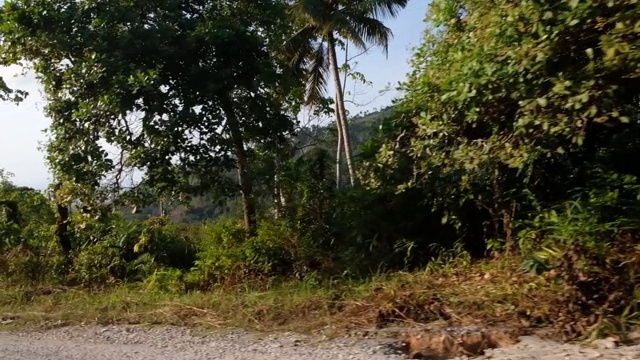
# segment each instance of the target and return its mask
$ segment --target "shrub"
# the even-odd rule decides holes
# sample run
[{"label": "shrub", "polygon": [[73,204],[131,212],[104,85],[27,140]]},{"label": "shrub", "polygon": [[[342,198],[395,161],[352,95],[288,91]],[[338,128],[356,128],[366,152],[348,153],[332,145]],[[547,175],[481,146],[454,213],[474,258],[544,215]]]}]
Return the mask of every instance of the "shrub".
[{"label": "shrub", "polygon": [[187,276],[188,282],[202,288],[207,288],[217,284],[234,284],[249,280],[294,277],[301,278],[315,270],[314,265],[318,258],[317,254],[309,241],[298,233],[295,227],[283,220],[274,220],[266,219],[261,222],[255,237],[248,237],[241,225],[231,219],[227,219],[207,224],[203,228],[203,240],[196,264],[191,274]]},{"label": "shrub", "polygon": [[636,200],[640,189],[633,178],[603,175],[604,182],[593,183],[585,190],[578,192],[575,199],[541,211],[531,221],[521,224],[524,228],[520,233],[520,244],[526,255],[523,270],[547,274],[554,281],[561,281],[565,294],[558,298],[548,316],[555,329],[567,340],[588,336],[617,335],[626,331],[630,321],[640,316],[639,298],[640,290],[640,213],[640,205]]},{"label": "shrub", "polygon": [[116,214],[112,214],[103,219],[87,218],[77,213],[74,218],[79,219],[74,229],[76,244],[82,244],[75,260],[76,277],[83,285],[90,285],[106,281],[112,282],[115,280],[140,281],[151,275],[160,268],[166,267],[185,270],[193,267],[196,252],[195,241],[190,238],[189,229],[181,229],[164,218],[151,218],[144,221],[134,221],[126,220]]},{"label": "shrub", "polygon": [[0,254],[0,275],[10,283],[35,285],[47,282],[58,283],[62,281],[66,263],[64,258],[54,243],[50,242],[37,247],[26,247],[20,246],[7,249]]},{"label": "shrub", "polygon": [[101,287],[106,284],[111,283],[115,281],[124,279],[126,274],[126,263],[122,256],[121,249],[107,241],[103,241],[93,245],[87,245],[80,249],[74,261],[74,276],[82,285],[92,287]]},{"label": "shrub", "polygon": [[149,291],[154,291],[176,293],[183,293],[186,289],[185,281],[183,279],[183,273],[180,269],[165,268],[163,269],[159,269],[155,271],[148,277],[144,281],[145,288]]},{"label": "shrub", "polygon": [[156,263],[160,265],[185,270],[193,266],[195,259],[196,250],[195,241],[190,238],[189,229],[189,225],[181,228],[174,224],[170,223],[168,218],[162,217],[148,219],[141,224],[142,231],[138,236],[138,241],[133,247],[134,254],[150,254]]},{"label": "shrub", "polygon": [[240,246],[244,243],[247,236],[243,227],[238,223],[230,219],[223,219],[218,221],[205,224],[201,229],[201,241],[200,250],[197,254],[197,259],[192,273],[188,278],[190,283],[196,284],[197,286],[206,288],[229,279],[237,277],[243,277],[242,273],[243,261]]}]

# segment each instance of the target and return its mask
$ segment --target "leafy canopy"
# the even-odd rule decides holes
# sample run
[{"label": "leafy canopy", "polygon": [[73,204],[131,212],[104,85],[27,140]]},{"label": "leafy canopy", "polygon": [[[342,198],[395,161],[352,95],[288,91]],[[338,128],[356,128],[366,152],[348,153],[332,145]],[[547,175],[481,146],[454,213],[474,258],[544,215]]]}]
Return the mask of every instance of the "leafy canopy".
[{"label": "leafy canopy", "polygon": [[490,219],[497,219],[497,228],[506,228],[515,213],[529,209],[539,201],[554,202],[567,197],[568,193],[608,174],[620,177],[640,175],[636,160],[640,152],[640,127],[638,113],[640,98],[640,13],[637,0],[570,0],[552,1],[528,0],[515,2],[508,0],[435,0],[427,19],[432,25],[413,59],[413,71],[405,85],[406,97],[399,105],[401,114],[378,153],[376,161],[385,165],[369,164],[371,185],[383,186],[392,181],[401,188],[417,187],[427,191],[426,199],[436,208],[449,213],[443,221],[462,216],[461,205],[471,203],[491,213]]},{"label": "leafy canopy", "polygon": [[[135,170],[142,178],[140,189],[144,187],[175,196],[191,194],[214,189],[224,194],[236,193],[238,184],[227,175],[235,167],[237,144],[233,142],[231,131],[235,129],[247,145],[275,146],[292,127],[292,119],[284,114],[286,91],[295,83],[282,72],[283,67],[272,54],[289,32],[283,16],[284,5],[278,0],[240,1],[171,0],[167,1],[81,0],[14,0],[5,2],[2,14],[2,59],[8,63],[21,63],[34,69],[44,87],[47,102],[46,113],[51,119],[48,159],[57,179],[91,187],[106,185],[117,190],[122,186],[125,176]],[[237,118],[237,124],[229,121],[230,112]]]}]

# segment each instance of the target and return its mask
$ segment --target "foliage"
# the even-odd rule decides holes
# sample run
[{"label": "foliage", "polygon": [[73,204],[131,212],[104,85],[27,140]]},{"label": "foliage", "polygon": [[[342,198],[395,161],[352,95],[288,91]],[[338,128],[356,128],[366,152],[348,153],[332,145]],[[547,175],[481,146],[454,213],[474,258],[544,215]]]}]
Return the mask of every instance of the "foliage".
[{"label": "foliage", "polygon": [[[398,105],[400,113],[376,159],[387,167],[373,177],[383,177],[370,183],[380,186],[396,185],[401,191],[408,187],[420,188],[434,209],[444,213],[443,221],[451,222],[460,228],[460,234],[473,233],[473,220],[485,222],[483,239],[498,237],[506,240],[506,248],[513,248],[515,241],[515,222],[540,207],[545,207],[564,200],[573,189],[585,187],[603,174],[613,174],[620,180],[626,175],[638,175],[638,168],[626,159],[638,156],[638,69],[637,38],[633,29],[638,19],[635,1],[570,1],[550,2],[528,1],[515,3],[508,1],[440,0],[433,3],[428,20],[432,22],[435,30],[427,32],[413,59],[414,69],[405,85],[406,97]],[[388,184],[388,176],[395,171],[404,177]],[[464,215],[474,208],[485,215],[470,217]]]},{"label": "foliage", "polygon": [[580,244],[572,247],[557,261],[558,276],[566,285],[566,291],[560,302],[557,312],[557,320],[553,322],[555,329],[563,334],[566,341],[579,337],[598,337],[625,334],[634,319],[640,311],[638,295],[640,291],[638,286],[640,266],[640,253],[636,234],[624,233],[610,239],[612,243],[608,246],[601,246],[597,248],[589,248]]},{"label": "foliage", "polygon": [[274,277],[284,278],[289,277],[303,278],[314,270],[308,266],[313,263],[314,257],[313,249],[309,245],[304,238],[299,236],[291,225],[284,221],[264,220],[260,225],[256,237],[249,237],[243,229],[234,220],[225,220],[214,223],[208,224],[202,229],[204,235],[193,271],[189,276],[188,282],[202,288],[210,288],[215,285],[232,285],[247,281],[270,279]]},{"label": "foliage", "polygon": [[82,285],[89,286],[101,287],[112,281],[118,280],[124,276],[125,262],[118,248],[106,241],[92,245],[88,245],[83,247],[79,250],[74,262],[74,275]]},{"label": "foliage", "polygon": [[[287,50],[290,61],[305,68],[306,88],[305,103],[310,104],[316,104],[323,98],[327,85],[330,66],[338,68],[338,63],[331,64],[330,56],[335,57],[336,35],[342,38],[343,43],[347,41],[355,45],[360,50],[367,50],[369,45],[381,46],[386,53],[388,49],[389,40],[392,35],[391,30],[383,24],[381,20],[387,17],[395,17],[406,5],[408,1],[401,0],[389,1],[337,1],[315,0],[299,0],[292,3],[289,12],[300,28],[294,37],[290,39]],[[335,78],[336,83],[340,85],[340,78]]]},{"label": "foliage", "polygon": [[317,264],[325,275],[364,276],[393,269],[412,269],[423,265],[436,254],[431,245],[439,244],[447,248],[453,245],[456,235],[449,226],[441,224],[440,215],[431,213],[430,209],[415,202],[420,193],[413,191],[398,195],[391,191],[371,191],[361,187],[346,189],[336,189],[331,160],[327,151],[321,148],[316,148],[282,166],[281,182],[283,208],[282,217],[287,220],[300,236],[310,242],[320,257],[326,260],[321,264]]},{"label": "foliage", "polygon": [[143,222],[134,222],[125,220],[115,214],[107,218],[100,220],[76,218],[74,230],[74,248],[78,249],[74,266],[74,273],[77,281],[85,285],[99,285],[110,281],[125,280],[142,280],[153,274],[157,270],[163,268],[186,270],[192,266],[195,260],[196,246],[190,236],[188,227],[181,230],[176,226],[167,222],[166,218],[151,218]]},{"label": "foliage", "polygon": [[0,254],[0,278],[11,284],[18,285],[27,285],[31,286],[43,283],[57,284],[62,282],[65,266],[65,261],[57,246],[54,242],[50,241],[48,243],[35,247],[26,248],[22,247],[11,248]]},{"label": "foliage", "polygon": [[637,25],[640,19],[636,1],[510,1],[440,0],[433,2],[428,18],[433,28],[427,32],[413,59],[414,69],[404,86],[406,96],[396,106],[398,112],[383,124],[381,133],[368,146],[378,153],[361,168],[365,184],[373,189],[395,191],[399,194],[418,191],[434,214],[442,213],[442,223],[453,224],[466,247],[477,245],[494,253],[519,250],[527,256],[522,269],[539,274],[555,273],[565,285],[568,296],[559,298],[549,321],[568,338],[596,333],[603,324],[637,312],[636,284],[638,215],[639,169],[635,160],[640,155],[638,107],[640,82]]},{"label": "foliage", "polygon": [[[9,88],[5,80],[0,76],[0,101],[11,101],[15,103],[19,103],[25,99],[28,93],[22,90]],[[0,58],[0,66],[6,66],[2,58]],[[0,178],[2,178],[2,174],[0,172]]]},{"label": "foliage", "polygon": [[163,269],[157,270],[144,280],[145,285],[147,290],[159,292],[180,293],[184,292],[186,290],[183,278],[183,272],[178,269],[168,268],[170,269]]},{"label": "foliage", "polygon": [[[139,203],[149,199],[149,194],[179,198],[214,190],[227,197],[241,193],[245,204],[245,226],[255,226],[255,212],[247,159],[247,147],[251,144],[277,145],[292,126],[292,120],[283,113],[284,95],[295,82],[279,69],[277,58],[272,54],[287,32],[287,23],[281,23],[283,7],[279,1],[239,2],[232,6],[228,2],[136,1],[65,1],[16,0],[5,2],[2,14],[2,57],[7,61],[29,65],[37,74],[44,87],[47,101],[46,112],[52,121],[47,152],[48,160],[57,179],[93,188],[106,184],[118,194],[127,173],[134,170],[143,175],[141,183],[132,193]],[[234,182],[228,175],[238,167],[238,181]],[[117,156],[109,155],[110,148],[116,148]]]},{"label": "foliage", "polygon": [[[34,189],[26,187],[18,187],[11,182],[4,172],[0,170],[0,215],[0,247],[7,246],[29,245],[34,246],[40,245],[46,237],[50,229],[48,229],[54,222],[54,214],[53,209],[49,201],[44,194]],[[8,211],[12,212],[10,217]],[[11,209],[12,205],[16,209]]]},{"label": "foliage", "polygon": [[[15,283],[23,283],[32,284],[44,281],[56,281],[63,269],[63,262],[58,249],[53,239],[53,229],[54,217],[51,205],[47,198],[40,192],[30,188],[17,186],[11,182],[9,174],[0,169],[0,251],[0,274]],[[8,211],[12,212],[10,217]]]},{"label": "foliage", "polygon": [[562,284],[564,291],[551,305],[547,320],[566,341],[581,337],[615,335],[624,334],[638,312],[638,272],[640,268],[640,252],[637,232],[639,227],[637,213],[640,208],[637,204],[625,208],[621,203],[614,207],[618,210],[625,209],[625,213],[618,213],[614,218],[601,207],[610,208],[619,201],[617,191],[604,187],[590,192],[582,197],[541,213],[522,231],[521,240],[527,255],[522,265],[523,270],[537,273]]},{"label": "foliage", "polygon": [[[348,133],[335,50],[347,41],[360,47],[387,44],[391,31],[378,19],[395,15],[407,1],[214,1],[181,1],[11,0],[0,13],[0,64],[29,63],[43,83],[52,120],[48,156],[57,182],[50,198],[31,189],[16,187],[0,170],[0,200],[13,207],[0,223],[2,283],[37,285],[43,283],[79,284],[91,289],[134,282],[148,294],[175,294],[278,288],[278,283],[293,281],[306,286],[345,283],[396,270],[422,270],[373,288],[355,305],[344,305],[345,290],[336,288],[304,311],[367,313],[365,324],[459,318],[447,311],[455,306],[471,314],[537,326],[545,323],[567,339],[623,331],[639,316],[640,241],[640,91],[640,17],[636,0],[526,1],[434,0],[427,19],[431,24],[413,58],[413,70],[402,87],[404,97],[381,114],[353,119],[355,133]],[[293,135],[293,118],[304,100],[319,101],[315,116],[327,110],[332,100],[322,96],[329,70],[336,81],[337,126],[305,128]],[[343,190],[336,183],[334,149],[341,133],[358,145],[360,184]],[[69,232],[72,250],[65,262],[54,239],[55,212],[70,209]],[[134,216],[122,214],[129,202],[163,208],[157,218],[149,207]],[[131,169],[143,179],[128,189],[123,178]],[[196,220],[186,224],[174,220],[181,217]],[[116,147],[116,157],[107,153],[107,147]],[[258,311],[249,318],[270,317]]]}]

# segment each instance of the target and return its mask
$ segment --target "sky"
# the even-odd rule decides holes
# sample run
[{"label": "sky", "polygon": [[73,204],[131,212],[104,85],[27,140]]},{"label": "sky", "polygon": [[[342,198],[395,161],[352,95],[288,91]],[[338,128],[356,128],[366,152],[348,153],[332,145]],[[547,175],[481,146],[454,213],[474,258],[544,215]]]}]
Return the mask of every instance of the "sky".
[{"label": "sky", "polygon": [[[14,174],[12,181],[19,185],[43,189],[50,183],[51,177],[45,163],[45,154],[39,149],[41,143],[47,138],[43,132],[49,125],[49,121],[43,114],[44,101],[41,92],[41,87],[31,72],[24,75],[21,68],[13,66],[11,67],[0,67],[0,74],[11,88],[28,91],[29,95],[25,101],[18,105],[0,102],[0,168]],[[413,47],[418,46],[426,26],[424,22],[428,4],[428,0],[410,0],[408,5],[397,18],[386,20],[385,24],[392,30],[394,36],[389,45],[388,57],[384,55],[381,49],[375,48],[354,60],[357,64],[355,70],[364,74],[371,86],[347,84],[347,91],[351,91],[351,95],[346,94],[344,99],[351,100],[358,105],[347,103],[347,109],[353,114],[363,111],[371,111],[390,105],[392,100],[400,95],[395,91],[390,91],[381,95],[379,91],[391,84],[391,88],[395,88],[399,82],[404,80],[410,69],[409,61],[413,52]],[[353,49],[353,55],[357,54]]]}]

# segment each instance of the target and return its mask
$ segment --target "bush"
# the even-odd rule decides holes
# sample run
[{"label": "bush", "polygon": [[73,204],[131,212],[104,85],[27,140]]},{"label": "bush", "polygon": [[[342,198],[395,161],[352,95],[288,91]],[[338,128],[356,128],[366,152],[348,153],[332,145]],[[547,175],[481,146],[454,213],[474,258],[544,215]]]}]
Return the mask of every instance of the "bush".
[{"label": "bush", "polygon": [[[77,221],[74,230],[76,244],[82,244],[77,254],[74,265],[76,278],[84,285],[90,285],[118,280],[129,281],[141,281],[155,273],[160,268],[172,268],[184,270],[191,268],[194,264],[196,251],[195,241],[190,238],[189,228],[182,229],[168,222],[167,218],[150,218],[143,222],[126,220],[116,214],[112,214],[104,219],[86,218],[81,218],[82,222]],[[76,215],[76,219],[82,215]]]},{"label": "bush", "polygon": [[144,285],[148,291],[152,291],[176,293],[181,293],[185,292],[186,288],[185,282],[183,278],[183,271],[177,269],[166,268],[157,270],[144,280]]},{"label": "bush", "polygon": [[301,278],[313,271],[317,255],[312,245],[303,237],[288,222],[265,219],[261,223],[255,237],[248,237],[244,229],[240,224],[230,219],[226,219],[207,224],[203,228],[203,240],[196,264],[191,274],[187,277],[189,282],[201,288],[207,288],[217,284],[225,284],[230,285],[249,280],[294,277]]},{"label": "bush", "polygon": [[[443,214],[434,212],[428,203],[419,201],[424,195],[420,190],[412,189],[399,193],[394,189],[387,187],[373,189],[360,186],[336,189],[333,160],[326,151],[316,149],[286,164],[283,182],[286,187],[284,194],[286,202],[284,217],[297,234],[299,240],[304,239],[308,249],[314,249],[310,267],[326,276],[369,276],[378,272],[400,269],[413,269],[424,265],[437,253],[432,250],[435,243],[446,249],[451,248],[457,238],[451,226],[442,222]],[[363,145],[360,155],[371,160],[375,157],[376,140]]]},{"label": "bush", "polygon": [[101,287],[106,284],[111,283],[117,280],[123,280],[126,275],[126,263],[122,256],[121,249],[105,240],[94,245],[87,245],[79,250],[74,261],[74,270],[73,274],[79,283],[85,286],[94,287]]},{"label": "bush", "polygon": [[607,181],[590,184],[587,190],[580,191],[575,199],[541,211],[531,221],[521,224],[524,228],[520,233],[520,244],[526,256],[523,269],[548,276],[554,281],[560,281],[565,289],[562,296],[557,299],[548,317],[554,328],[568,340],[586,336],[617,335],[626,331],[630,321],[637,321],[640,316],[640,284],[640,205],[636,200],[640,189],[633,178],[614,176],[603,176]]},{"label": "bush", "polygon": [[425,265],[440,251],[434,251],[435,247],[446,249],[452,248],[456,240],[456,233],[452,227],[442,222],[442,214],[435,212],[424,202],[417,201],[422,195],[421,191],[411,190],[400,193],[395,193],[388,191],[374,191],[361,188],[354,188],[340,192],[331,208],[333,215],[329,226],[333,229],[333,239],[341,239],[333,246],[337,262],[343,266],[343,272],[358,276],[367,276],[383,271],[403,269],[415,269]]},{"label": "bush", "polygon": [[62,282],[64,273],[66,268],[66,261],[55,244],[50,242],[37,247],[14,247],[7,249],[0,254],[0,276],[10,283],[17,284],[26,284],[35,285],[48,282],[53,283],[58,283]]},{"label": "bush", "polygon": [[[48,281],[53,282],[60,282],[65,269],[65,262],[53,238],[54,232],[54,218],[52,206],[41,192],[25,187],[18,187],[8,182],[0,182],[0,274],[8,281],[14,283],[25,283],[33,285]],[[11,211],[11,216],[7,213]]]},{"label": "bush", "polygon": [[246,232],[240,224],[229,219],[224,219],[219,221],[205,224],[200,230],[201,240],[200,247],[192,274],[188,277],[190,283],[194,283],[198,286],[207,287],[211,286],[219,282],[228,277],[233,277],[240,272],[237,268],[241,263],[242,257],[238,247],[243,244],[246,238]]},{"label": "bush", "polygon": [[168,218],[162,217],[148,219],[141,224],[142,230],[138,237],[138,242],[132,247],[135,254],[150,254],[158,265],[186,270],[192,267],[196,258],[196,248],[195,244],[197,240],[190,238],[191,234],[189,234],[190,226],[185,226],[181,228],[174,224],[170,223]]},{"label": "bush", "polygon": [[624,334],[640,320],[640,233],[618,233],[610,239],[609,246],[590,247],[577,244],[568,248],[554,265],[565,285],[565,295],[558,300],[559,305],[554,316],[553,326],[564,335],[565,340],[570,340],[584,336],[599,337]]}]

